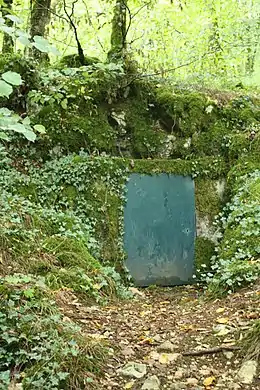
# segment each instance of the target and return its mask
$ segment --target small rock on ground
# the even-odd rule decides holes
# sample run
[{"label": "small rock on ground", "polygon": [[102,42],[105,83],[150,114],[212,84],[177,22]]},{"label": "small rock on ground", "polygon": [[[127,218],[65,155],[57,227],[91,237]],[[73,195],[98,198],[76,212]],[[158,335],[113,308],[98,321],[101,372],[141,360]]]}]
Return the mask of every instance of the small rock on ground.
[{"label": "small rock on ground", "polygon": [[153,376],[148,377],[144,383],[141,389],[142,390],[160,390],[160,381],[157,376],[153,375]]},{"label": "small rock on ground", "polygon": [[241,367],[238,373],[238,378],[240,381],[241,382],[245,384],[251,384],[253,381],[256,374],[257,368],[257,362],[253,360],[249,360],[245,362],[244,362]]},{"label": "small rock on ground", "polygon": [[126,376],[139,379],[145,376],[146,374],[147,369],[145,364],[143,364],[135,362],[129,362],[123,367],[118,370],[118,373],[124,376]]}]

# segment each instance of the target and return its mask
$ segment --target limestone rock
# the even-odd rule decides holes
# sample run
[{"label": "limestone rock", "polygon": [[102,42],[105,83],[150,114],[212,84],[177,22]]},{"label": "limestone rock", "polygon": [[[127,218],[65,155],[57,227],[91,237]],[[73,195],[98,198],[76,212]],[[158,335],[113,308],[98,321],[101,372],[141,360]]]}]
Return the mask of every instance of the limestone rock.
[{"label": "limestone rock", "polygon": [[244,362],[241,367],[238,373],[238,377],[239,381],[245,384],[250,384],[252,383],[257,370],[257,362],[253,360],[249,360],[245,362]]},{"label": "limestone rock", "polygon": [[143,364],[135,362],[129,362],[123,367],[118,370],[119,374],[125,376],[139,379],[145,376],[147,371],[147,368],[145,364]]},{"label": "limestone rock", "polygon": [[187,382],[188,386],[194,386],[198,385],[198,380],[195,378],[188,378],[186,384]]},{"label": "limestone rock", "polygon": [[232,357],[234,356],[234,353],[230,351],[223,351],[223,355],[229,360],[233,358]]},{"label": "limestone rock", "polygon": [[153,376],[148,377],[144,383],[141,389],[142,390],[160,390],[160,381],[157,376],[153,375]]},{"label": "limestone rock", "polygon": [[184,375],[184,371],[181,369],[180,369],[176,371],[174,375],[175,379],[182,379]]}]

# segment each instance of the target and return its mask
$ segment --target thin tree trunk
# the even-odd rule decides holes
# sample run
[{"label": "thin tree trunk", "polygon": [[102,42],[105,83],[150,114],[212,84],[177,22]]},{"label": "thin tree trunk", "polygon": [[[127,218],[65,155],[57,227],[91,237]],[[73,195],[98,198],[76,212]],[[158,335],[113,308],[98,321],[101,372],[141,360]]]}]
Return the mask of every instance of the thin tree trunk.
[{"label": "thin tree trunk", "polygon": [[125,51],[126,47],[127,24],[127,12],[128,8],[127,4],[127,0],[117,0],[114,9],[114,15],[112,21],[111,44],[111,48],[108,54],[108,60],[116,62],[124,58]]},{"label": "thin tree trunk", "polygon": [[[9,35],[5,33],[4,33],[3,37],[2,52],[3,54],[12,53],[14,52],[14,43],[13,38]],[[4,5],[2,5],[1,9],[2,15],[3,17],[11,13],[12,9],[13,0],[4,0]],[[5,18],[5,23],[8,27],[12,27],[14,22],[7,18],[6,20]]]},{"label": "thin tree trunk", "polygon": [[[51,0],[35,0],[31,12],[31,24],[30,33],[31,37],[38,36],[46,37],[46,27],[50,21],[50,17],[51,15],[50,10],[51,4]],[[31,55],[35,58],[40,60],[43,59],[48,59],[48,58],[47,54],[39,52],[37,49],[33,48],[31,50]]]}]

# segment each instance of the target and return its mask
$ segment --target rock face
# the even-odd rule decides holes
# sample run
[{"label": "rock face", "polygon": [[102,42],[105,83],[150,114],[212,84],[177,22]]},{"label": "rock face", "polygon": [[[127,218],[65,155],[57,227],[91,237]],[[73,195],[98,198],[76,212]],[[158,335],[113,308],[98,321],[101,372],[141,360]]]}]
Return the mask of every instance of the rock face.
[{"label": "rock face", "polygon": [[257,362],[253,360],[249,360],[242,364],[242,365],[238,373],[238,377],[239,381],[245,384],[250,384],[252,383],[257,370]]},{"label": "rock face", "polygon": [[125,365],[125,366],[118,370],[118,373],[124,376],[135,378],[139,379],[145,376],[147,371],[146,365],[144,364],[139,363],[135,362],[130,362]]},{"label": "rock face", "polygon": [[160,381],[157,376],[153,375],[153,376],[148,377],[144,383],[141,389],[142,390],[160,390]]}]

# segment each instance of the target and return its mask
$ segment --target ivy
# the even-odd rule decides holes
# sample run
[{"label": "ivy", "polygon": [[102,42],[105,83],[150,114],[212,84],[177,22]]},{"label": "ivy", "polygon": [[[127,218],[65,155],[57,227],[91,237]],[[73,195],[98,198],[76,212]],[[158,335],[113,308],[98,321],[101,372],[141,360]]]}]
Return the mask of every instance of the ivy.
[{"label": "ivy", "polygon": [[201,271],[201,278],[209,284],[209,294],[220,295],[233,292],[237,289],[252,283],[256,281],[260,275],[260,264],[259,260],[260,256],[260,210],[259,201],[260,171],[256,170],[239,178],[239,184],[230,203],[228,203],[218,217],[216,223],[222,232],[222,237],[216,249],[216,254],[212,257],[211,272],[205,272]]},{"label": "ivy", "polygon": [[[1,388],[7,388],[14,383],[22,385],[23,389],[44,389],[48,390],[74,388],[75,383],[83,387],[88,383],[86,373],[98,370],[106,354],[105,346],[100,345],[94,345],[80,333],[80,328],[65,321],[58,309],[53,295],[46,285],[44,278],[36,277],[31,275],[16,274],[0,278],[0,300],[1,304],[0,323],[0,378]],[[95,363],[92,362],[95,357]]]}]

